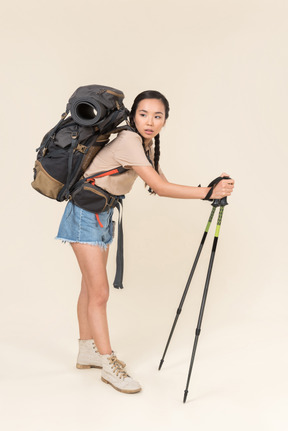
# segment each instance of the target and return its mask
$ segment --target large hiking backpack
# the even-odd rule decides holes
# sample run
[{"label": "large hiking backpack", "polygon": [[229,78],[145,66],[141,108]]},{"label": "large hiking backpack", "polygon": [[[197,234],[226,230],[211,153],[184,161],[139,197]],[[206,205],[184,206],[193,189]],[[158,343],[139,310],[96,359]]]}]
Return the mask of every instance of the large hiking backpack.
[{"label": "large hiking backpack", "polygon": [[124,96],[123,92],[110,87],[98,85],[81,86],[73,93],[68,102],[65,113],[62,114],[61,119],[44,137],[38,151],[34,169],[34,179],[31,185],[36,190],[47,197],[61,201],[69,199],[71,191],[98,152],[102,149],[109,140],[110,135],[129,128],[128,126],[116,127],[127,118],[128,112],[123,103]]},{"label": "large hiking backpack", "polygon": [[[127,119],[128,111],[123,104],[124,94],[120,91],[110,87],[98,85],[90,85],[78,88],[70,98],[67,105],[65,113],[62,114],[61,119],[44,137],[38,151],[34,169],[34,179],[31,185],[36,190],[43,195],[61,202],[70,199],[78,206],[92,212],[96,211],[100,212],[116,206],[119,211],[118,228],[118,240],[116,260],[117,264],[115,279],[113,284],[115,288],[123,288],[123,236],[121,206],[123,196],[114,196],[94,185],[91,176],[87,180],[90,189],[86,190],[86,180],[81,178],[83,174],[99,151],[109,142],[110,135],[125,130],[132,130],[130,126],[126,125],[118,127],[120,123]],[[95,174],[93,178],[105,175],[117,175],[125,171],[123,166],[107,172]]]}]

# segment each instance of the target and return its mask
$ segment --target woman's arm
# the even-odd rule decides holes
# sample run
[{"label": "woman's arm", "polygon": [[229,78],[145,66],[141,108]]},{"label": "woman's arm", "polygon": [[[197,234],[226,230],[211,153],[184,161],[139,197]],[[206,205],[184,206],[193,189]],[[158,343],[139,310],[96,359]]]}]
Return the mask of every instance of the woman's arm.
[{"label": "woman's arm", "polygon": [[168,182],[168,181],[161,168],[159,166],[158,168],[160,177],[166,182]]},{"label": "woman's arm", "polygon": [[[133,166],[133,168],[137,174],[141,177],[146,184],[148,184],[157,195],[165,197],[177,198],[186,199],[204,199],[210,189],[211,188],[205,187],[197,187],[180,185],[171,183],[164,179],[155,171],[153,167],[149,166]],[[220,199],[226,196],[230,196],[233,190],[234,186],[234,180],[231,179],[227,180],[222,180],[214,189],[211,199]],[[222,174],[223,177],[227,174]]]}]

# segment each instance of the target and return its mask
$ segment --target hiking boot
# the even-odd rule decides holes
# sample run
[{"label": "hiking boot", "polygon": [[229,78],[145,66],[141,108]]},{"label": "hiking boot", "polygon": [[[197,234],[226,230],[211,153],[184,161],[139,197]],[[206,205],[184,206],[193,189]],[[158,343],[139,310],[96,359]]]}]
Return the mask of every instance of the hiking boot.
[{"label": "hiking boot", "polygon": [[93,339],[85,340],[83,340],[79,339],[79,351],[76,366],[78,369],[101,368],[102,368],[101,357],[100,353],[98,352],[95,344]]},{"label": "hiking boot", "polygon": [[101,355],[102,361],[102,373],[101,380],[105,383],[109,384],[115,389],[119,391],[124,393],[131,394],[141,391],[141,387],[139,383],[131,378],[127,373],[125,369],[126,364],[119,360],[117,358],[114,352],[110,353],[112,354]]}]

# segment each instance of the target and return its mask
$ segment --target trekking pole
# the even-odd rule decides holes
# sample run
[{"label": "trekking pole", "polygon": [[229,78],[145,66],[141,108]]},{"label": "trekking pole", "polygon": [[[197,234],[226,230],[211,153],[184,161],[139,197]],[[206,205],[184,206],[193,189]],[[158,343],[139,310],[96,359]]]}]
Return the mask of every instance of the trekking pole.
[{"label": "trekking pole", "polygon": [[170,342],[180,314],[182,310],[186,296],[188,292],[194,273],[204,245],[208,232],[216,210],[216,206],[213,206],[202,239],[195,258],[190,274],[179,305],[176,314],[168,339],[162,358],[161,358],[158,370],[161,370]]},{"label": "trekking pole", "polygon": [[205,305],[207,297],[210,279],[211,277],[212,269],[215,256],[222,219],[224,210],[224,206],[227,205],[227,199],[223,197],[223,199],[212,202],[215,207],[220,205],[220,208],[216,228],[210,259],[209,264],[205,285],[202,299],[198,321],[197,326],[195,333],[194,343],[192,353],[188,375],[186,386],[184,393],[183,403],[185,403],[187,398],[191,374],[196,352],[198,340],[200,335],[201,329],[201,325],[203,317]]}]

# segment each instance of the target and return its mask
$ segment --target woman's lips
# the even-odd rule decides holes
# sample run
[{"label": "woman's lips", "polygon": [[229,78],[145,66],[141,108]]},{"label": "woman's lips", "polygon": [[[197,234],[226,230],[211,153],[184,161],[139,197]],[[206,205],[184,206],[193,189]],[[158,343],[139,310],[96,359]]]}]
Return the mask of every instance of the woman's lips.
[{"label": "woman's lips", "polygon": [[144,130],[146,134],[153,134],[153,130],[149,129],[146,129]]}]

